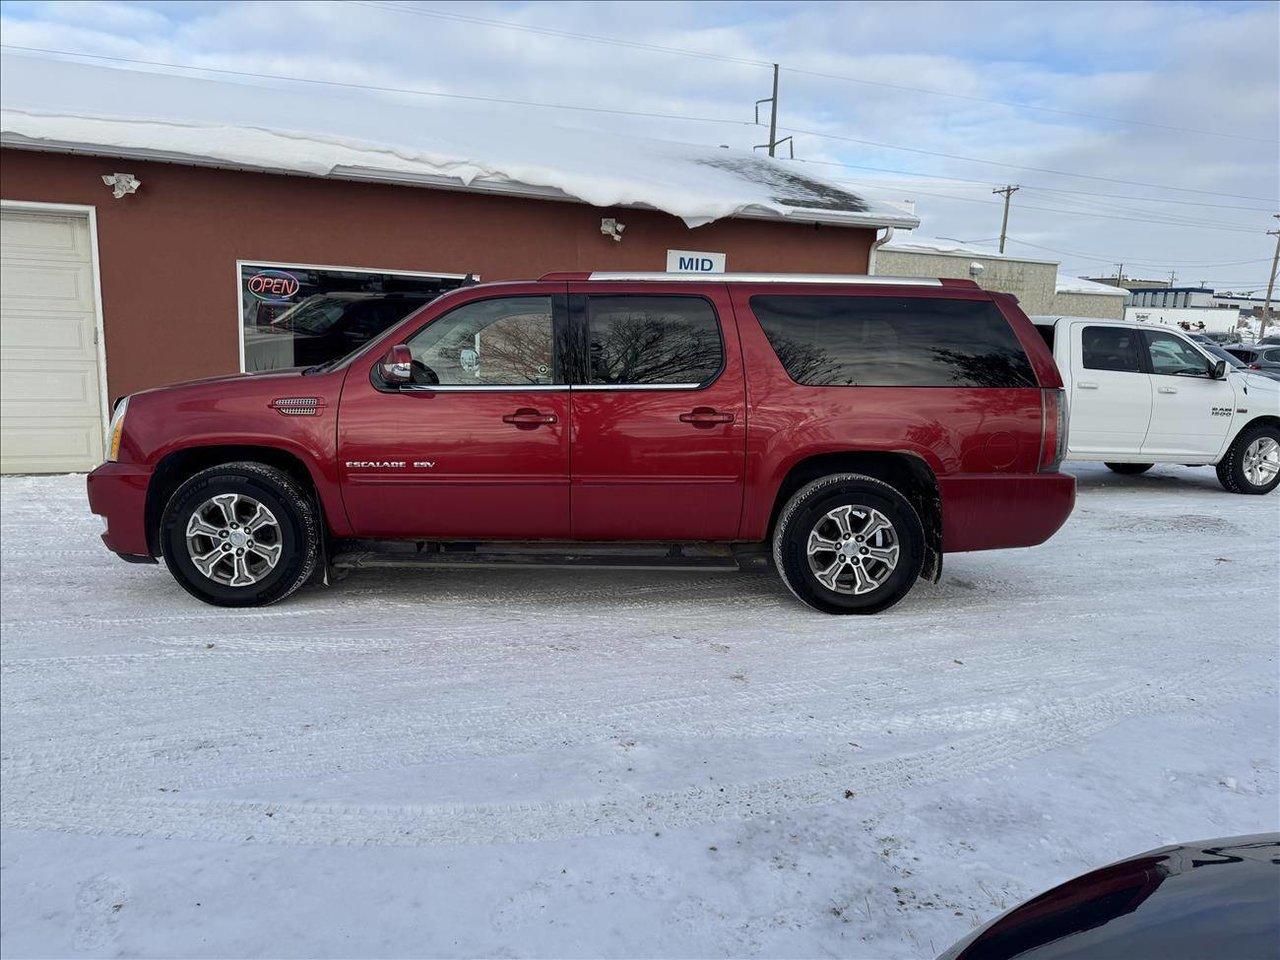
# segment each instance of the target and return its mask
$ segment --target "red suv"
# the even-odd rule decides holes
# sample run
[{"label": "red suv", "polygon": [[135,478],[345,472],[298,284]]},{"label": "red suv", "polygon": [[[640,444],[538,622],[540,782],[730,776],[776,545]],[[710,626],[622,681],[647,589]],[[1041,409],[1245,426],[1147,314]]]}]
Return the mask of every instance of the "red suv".
[{"label": "red suv", "polygon": [[109,522],[104,543],[127,560],[164,563],[183,587],[206,603],[244,607],[278,601],[345,555],[355,563],[568,562],[734,566],[751,555],[770,557],[787,587],[803,602],[828,613],[873,613],[901,600],[919,577],[939,577],[943,553],[1038,545],[1062,526],[1074,503],[1074,479],[1058,472],[1065,436],[1061,380],[1047,347],[1012,297],[983,291],[970,281],[837,276],[616,274],[550,274],[537,281],[475,285],[448,292],[344,359],[311,368],[216,378],[138,393],[118,404],[111,429],[110,458],[87,479],[91,509]]}]

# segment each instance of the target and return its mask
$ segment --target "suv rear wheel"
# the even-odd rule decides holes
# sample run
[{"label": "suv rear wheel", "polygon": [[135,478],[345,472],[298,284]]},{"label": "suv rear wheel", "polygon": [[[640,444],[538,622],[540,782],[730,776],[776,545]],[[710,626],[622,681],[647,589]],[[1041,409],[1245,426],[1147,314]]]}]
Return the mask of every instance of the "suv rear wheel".
[{"label": "suv rear wheel", "polygon": [[924,532],[920,518],[911,503],[894,487],[875,478],[854,474],[835,474],[817,479],[796,492],[782,509],[773,538],[773,560],[784,583],[799,600],[820,611],[835,614],[873,614],[891,607],[908,593],[920,575],[924,557]]},{"label": "suv rear wheel", "polygon": [[180,585],[199,600],[218,606],[259,606],[275,602],[295,592],[313,573],[318,558],[320,530],[317,510],[297,483],[281,470],[260,463],[238,462],[207,468],[185,481],[170,498],[162,516],[160,541],[166,565]]},{"label": "suv rear wheel", "polygon": [[1265,423],[1244,429],[1237,436],[1216,468],[1218,479],[1228,492],[1259,495],[1268,493],[1280,484],[1280,427]]}]

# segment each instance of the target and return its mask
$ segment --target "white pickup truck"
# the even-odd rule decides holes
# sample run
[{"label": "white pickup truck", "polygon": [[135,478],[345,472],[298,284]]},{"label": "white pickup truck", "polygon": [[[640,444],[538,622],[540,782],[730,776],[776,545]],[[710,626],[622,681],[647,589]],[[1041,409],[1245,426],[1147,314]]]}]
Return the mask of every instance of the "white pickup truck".
[{"label": "white pickup truck", "polygon": [[1064,381],[1068,413],[1067,460],[1101,461],[1120,474],[1139,474],[1162,462],[1190,465],[1215,465],[1221,486],[1234,493],[1266,494],[1280,485],[1280,382],[1236,369],[1172,329],[1139,322],[1091,318],[1039,316],[1031,319],[1052,350]]}]

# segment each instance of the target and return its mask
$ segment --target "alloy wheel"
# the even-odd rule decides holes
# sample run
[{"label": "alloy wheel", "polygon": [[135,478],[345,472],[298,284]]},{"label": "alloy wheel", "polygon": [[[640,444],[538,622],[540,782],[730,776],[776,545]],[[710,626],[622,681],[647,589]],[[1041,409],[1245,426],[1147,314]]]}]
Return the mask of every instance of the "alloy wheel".
[{"label": "alloy wheel", "polygon": [[257,584],[275,568],[283,551],[281,528],[276,516],[262,503],[243,494],[225,493],[208,499],[193,511],[186,527],[186,545],[191,562],[202,575],[224,586],[245,587]]},{"label": "alloy wheel", "polygon": [[894,526],[884,514],[870,507],[857,505],[844,505],[830,510],[819,519],[809,534],[806,550],[810,570],[821,585],[838,594],[865,595],[881,587],[897,567],[900,551],[898,536]]},{"label": "alloy wheel", "polygon": [[1273,438],[1264,436],[1255,440],[1246,448],[1242,461],[1242,470],[1249,483],[1257,487],[1267,486],[1280,472],[1280,442]]}]

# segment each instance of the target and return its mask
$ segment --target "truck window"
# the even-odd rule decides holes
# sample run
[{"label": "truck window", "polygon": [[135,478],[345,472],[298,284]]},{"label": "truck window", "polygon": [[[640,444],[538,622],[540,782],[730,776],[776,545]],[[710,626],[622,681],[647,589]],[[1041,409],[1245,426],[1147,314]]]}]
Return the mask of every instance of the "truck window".
[{"label": "truck window", "polygon": [[997,387],[1037,387],[1037,382],[1027,357],[1009,325],[992,302],[935,298],[840,296],[766,295],[752,297],[749,303],[779,359],[793,380],[804,385],[837,386]]},{"label": "truck window", "polygon": [[550,297],[508,297],[473,302],[460,306],[431,323],[407,341],[413,358],[414,382],[458,386],[553,384],[552,309]]},{"label": "truck window", "polygon": [[1207,377],[1209,373],[1207,359],[1191,346],[1180,338],[1167,333],[1144,331],[1152,372],[1158,375]]},{"label": "truck window", "polygon": [[715,378],[723,364],[723,350],[716,313],[710,303],[698,296],[589,296],[587,314],[590,371],[589,383],[604,385],[635,385],[658,384],[699,386]]},{"label": "truck window", "polygon": [[1140,344],[1140,331],[1130,328],[1099,326],[1088,326],[1083,329],[1081,359],[1084,369],[1138,373],[1142,372],[1139,356]]}]

